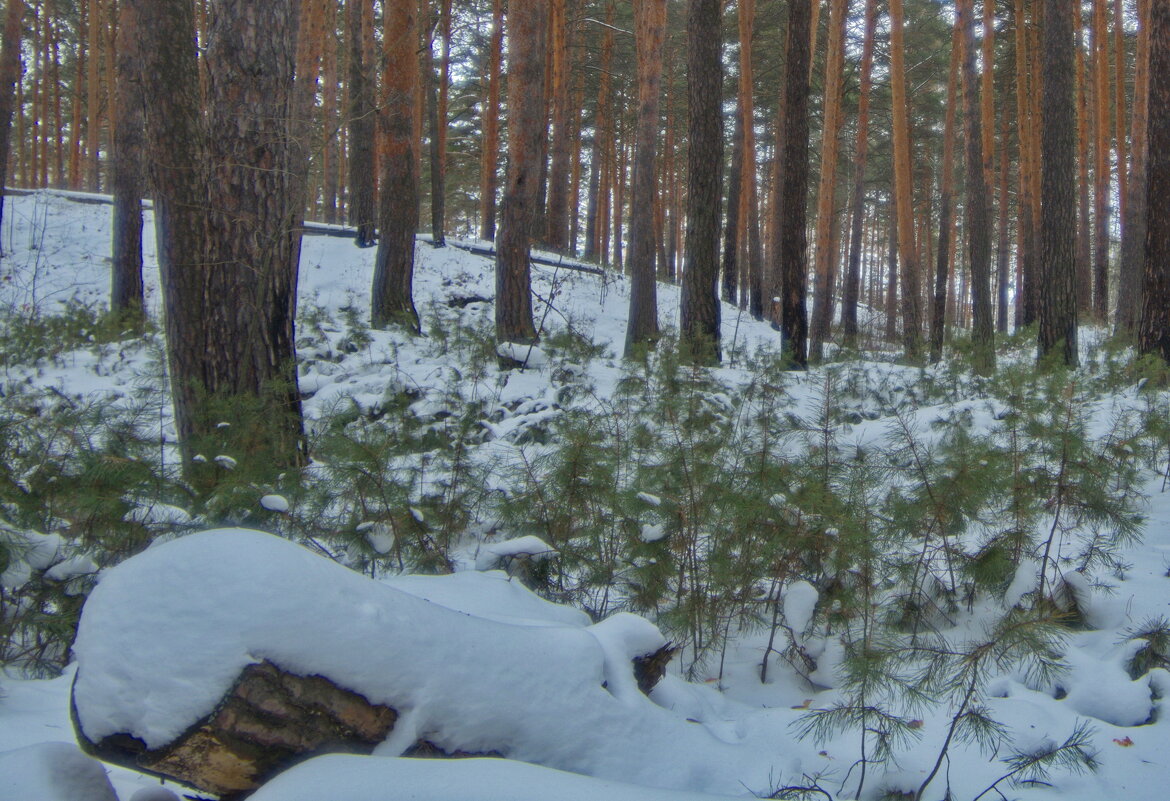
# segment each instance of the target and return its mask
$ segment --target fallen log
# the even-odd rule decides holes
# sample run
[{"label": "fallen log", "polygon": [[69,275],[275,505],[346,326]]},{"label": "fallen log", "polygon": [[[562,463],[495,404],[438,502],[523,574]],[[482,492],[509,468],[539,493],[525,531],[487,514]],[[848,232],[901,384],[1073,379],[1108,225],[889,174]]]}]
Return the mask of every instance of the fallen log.
[{"label": "fallen log", "polygon": [[391,708],[371,703],[360,695],[341,688],[321,676],[296,676],[266,661],[247,666],[214,712],[188,729],[173,742],[159,748],[149,749],[141,739],[120,732],[92,743],[77,725],[74,704],[74,720],[79,742],[86,751],[102,760],[187,784],[227,799],[253,789],[301,758],[323,753],[369,754],[390,733],[398,714]]},{"label": "fallen log", "polygon": [[238,529],[196,534],[152,548],[104,574],[84,608],[74,651],[79,662],[72,695],[74,729],[82,749],[106,761],[179,781],[224,798],[241,798],[287,767],[310,756],[329,753],[406,753],[448,756],[504,756],[555,765],[566,756],[548,745],[564,719],[628,728],[631,708],[651,704],[645,696],[662,676],[674,649],[651,624],[632,615],[618,615],[594,626],[508,624],[458,612],[366,578],[274,536]]}]

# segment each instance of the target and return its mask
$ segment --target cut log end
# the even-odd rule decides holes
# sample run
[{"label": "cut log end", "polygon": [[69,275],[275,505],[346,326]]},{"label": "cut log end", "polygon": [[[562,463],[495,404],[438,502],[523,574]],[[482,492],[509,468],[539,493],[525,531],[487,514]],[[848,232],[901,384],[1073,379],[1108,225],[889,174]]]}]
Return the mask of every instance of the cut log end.
[{"label": "cut log end", "polygon": [[215,711],[165,747],[149,750],[141,740],[124,734],[114,734],[94,743],[86,737],[74,719],[78,740],[86,751],[106,761],[179,781],[229,799],[255,789],[272,775],[307,756],[327,752],[368,753],[390,733],[398,714],[392,708],[373,704],[357,693],[346,690],[319,676],[300,676],[282,671],[268,661],[248,666]]},{"label": "cut log end", "polygon": [[[308,757],[324,753],[368,754],[390,734],[398,715],[391,707],[371,703],[362,695],[338,686],[324,676],[296,676],[267,661],[247,666],[214,711],[164,747],[149,749],[143,741],[126,733],[113,734],[93,743],[81,730],[74,700],[73,721],[79,743],[86,752],[107,762],[181,782],[224,799],[242,798],[279,772]],[[656,651],[633,659],[633,670],[639,689],[647,695],[665,674],[668,663],[679,649],[669,642]],[[445,750],[424,739],[413,745],[406,755],[440,757],[501,756],[501,751]]]}]

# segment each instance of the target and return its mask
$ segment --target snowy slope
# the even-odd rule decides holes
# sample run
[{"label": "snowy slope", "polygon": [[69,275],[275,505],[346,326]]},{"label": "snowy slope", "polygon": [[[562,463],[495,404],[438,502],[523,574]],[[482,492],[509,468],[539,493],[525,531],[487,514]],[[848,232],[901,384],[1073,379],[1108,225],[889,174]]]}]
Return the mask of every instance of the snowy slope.
[{"label": "snowy slope", "polygon": [[[589,783],[601,779],[663,788],[662,801],[678,798],[664,790],[746,795],[815,782],[836,798],[848,798],[857,778],[860,738],[851,731],[819,741],[796,736],[809,709],[827,708],[843,696],[833,683],[834,652],[823,653],[817,688],[777,663],[768,684],[758,682],[765,635],[749,631],[734,640],[718,676],[697,685],[669,675],[648,700],[602,691],[608,656],[584,614],[537,598],[500,574],[473,571],[480,553],[470,546],[452,577],[392,577],[377,585],[288,545],[271,553],[248,534],[180,538],[106,574],[97,597],[119,593],[120,575],[136,571],[166,605],[140,605],[135,620],[84,633],[81,649],[102,654],[93,681],[106,681],[124,668],[144,687],[167,676],[148,668],[195,658],[171,638],[161,618],[186,600],[233,635],[228,651],[189,697],[162,686],[150,695],[122,687],[125,702],[82,713],[96,728],[137,724],[151,738],[182,727],[257,652],[309,670],[322,666],[349,671],[375,695],[422,709],[412,725],[430,734],[443,703],[479,711],[482,737],[501,735],[494,711],[504,704],[519,721],[508,733],[517,756],[548,768],[476,763],[418,765],[386,757],[327,759],[306,763],[258,798],[377,798],[384,782],[401,782],[421,799],[443,780],[453,797],[510,798],[509,787],[531,786],[544,797],[631,797],[639,791]],[[420,244],[415,303],[430,327],[427,338],[367,330],[359,342],[347,318],[366,319],[373,252],[331,237],[308,237],[301,274],[300,373],[307,417],[316,424],[348,405],[375,414],[395,391],[409,387],[419,416],[441,412],[448,392],[483,400],[491,433],[473,457],[497,464],[518,458],[517,436],[561,413],[557,372],[574,369],[595,398],[610,398],[624,375],[619,359],[629,287],[624,277],[535,267],[536,317],[549,333],[575,333],[609,351],[583,365],[555,352],[545,365],[513,374],[465,372],[442,344],[443,328],[491,319],[492,263],[462,250]],[[1137,646],[1124,632],[1148,619],[1170,614],[1170,493],[1151,475],[1142,541],[1119,555],[1128,568],[1108,581],[1113,589],[1086,588],[1084,602],[1091,628],[1067,634],[1060,685],[1041,685],[1009,670],[993,679],[987,704],[1018,749],[1060,742],[1084,722],[1101,765],[1097,774],[1052,773],[1046,785],[999,786],[1009,798],[1160,801],[1170,780],[1169,731],[1164,709],[1170,674],[1157,669],[1133,681],[1124,667]],[[108,290],[108,207],[78,204],[44,193],[6,200],[5,258],[0,263],[0,306],[13,314],[52,313],[75,303],[101,305]],[[0,391],[48,387],[70,398],[108,397],[132,405],[158,394],[159,342],[73,350],[37,365],[10,365],[0,377]],[[861,449],[888,435],[889,421],[878,417],[884,404],[904,407],[913,430],[929,442],[938,420],[966,414],[975,429],[991,428],[1001,411],[994,402],[978,396],[921,402],[916,390],[925,377],[942,382],[944,374],[871,361],[850,368],[867,383],[848,440]],[[72,669],[50,682],[0,677],[0,751],[72,739],[67,708]],[[863,799],[916,790],[934,763],[954,709],[931,707],[917,711],[916,738],[901,747],[894,763],[867,778]],[[971,743],[956,743],[926,799],[973,799],[1009,769]],[[396,608],[409,619],[440,620],[477,648],[428,641],[425,631],[402,628],[414,644],[390,672],[382,671],[378,618],[393,619]],[[723,331],[728,352],[775,344],[775,332],[724,304]],[[825,370],[786,379],[785,409],[800,415],[815,413]],[[318,652],[292,647],[290,631],[271,624],[273,618],[296,621],[333,645]],[[1092,411],[1098,431],[1142,401],[1129,395],[1100,400]],[[956,617],[956,632],[974,637],[1000,609],[978,605]],[[110,775],[122,801],[158,782],[116,768]],[[792,620],[806,621],[817,599],[804,588],[790,588],[784,602]],[[505,668],[484,672],[483,662],[533,668],[542,684],[513,685]],[[301,604],[277,565],[317,575]],[[185,510],[160,505],[135,511],[151,520],[188,522]],[[677,314],[678,288],[662,286],[659,318],[670,324]],[[743,385],[753,380],[741,359],[716,371],[722,381]],[[405,674],[449,688],[421,699],[409,695]],[[157,399],[153,425],[173,440],[167,402]],[[185,548],[191,573],[165,566],[167,552]],[[148,306],[159,310],[158,271],[147,269]],[[554,720],[543,710],[552,696],[563,706]],[[153,230],[146,225],[146,259],[153,264]],[[192,582],[212,582],[218,592],[195,593]],[[564,777],[549,767],[601,778]],[[553,654],[539,644],[557,641]]]}]

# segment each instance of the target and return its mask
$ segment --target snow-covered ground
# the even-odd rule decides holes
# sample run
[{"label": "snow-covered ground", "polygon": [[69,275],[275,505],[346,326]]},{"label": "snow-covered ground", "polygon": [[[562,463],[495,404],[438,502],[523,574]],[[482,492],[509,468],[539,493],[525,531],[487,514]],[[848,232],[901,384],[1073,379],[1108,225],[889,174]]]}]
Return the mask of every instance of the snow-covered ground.
[{"label": "snow-covered ground", "polygon": [[[74,678],[100,702],[77,710],[90,737],[126,730],[157,743],[199,718],[247,662],[269,659],[300,673],[331,672],[370,696],[410,712],[373,757],[323,757],[304,763],[261,789],[256,799],[611,799],[698,800],[697,793],[766,797],[785,787],[818,787],[835,800],[852,797],[862,736],[849,728],[821,740],[799,736],[809,713],[844,700],[832,674],[840,656],[824,632],[809,631],[818,599],[815,587],[793,581],[782,599],[783,612],[797,642],[820,649],[816,686],[776,661],[765,685],[758,678],[768,632],[748,632],[733,639],[721,665],[701,666],[694,682],[669,674],[647,699],[633,688],[623,663],[665,641],[652,624],[625,614],[594,624],[585,613],[539,598],[494,568],[515,554],[542,554],[540,541],[467,542],[454,575],[365,577],[273,536],[234,529],[168,541],[103,574],[79,641],[80,662],[50,681],[0,676],[0,801],[32,799],[30,787],[80,801],[110,796],[75,751],[41,743],[73,743],[68,694]],[[620,360],[629,287],[624,277],[535,266],[536,319],[548,333],[569,333],[604,349],[588,362],[541,345],[523,372],[469,371],[441,346],[444,324],[478,325],[491,318],[492,264],[459,248],[419,245],[415,304],[433,327],[426,338],[362,329],[346,319],[366,320],[373,253],[333,237],[307,237],[301,275],[300,382],[311,427],[348,406],[376,415],[392,395],[409,387],[415,414],[436,416],[452,391],[484,402],[486,435],[476,459],[514,460],[523,435],[560,415],[565,373],[598,399],[612,397],[626,375]],[[1170,674],[1158,668],[1132,680],[1125,667],[1139,645],[1124,632],[1170,611],[1170,493],[1150,474],[1140,540],[1117,555],[1126,568],[1101,587],[1073,586],[1088,626],[1065,634],[1060,682],[1045,684],[1009,667],[991,678],[984,703],[1016,751],[1034,752],[1064,741],[1084,723],[1100,766],[1093,774],[1054,770],[1040,782],[1016,786],[1003,782],[983,798],[1160,801],[1170,783],[1170,727],[1163,710]],[[101,305],[108,290],[108,207],[80,204],[45,193],[6,200],[0,307],[13,314],[52,313],[75,303]],[[138,404],[158,369],[158,344],[76,349],[36,364],[10,364],[0,376],[0,394],[33,388],[80,401],[99,396]],[[918,709],[911,736],[884,766],[871,765],[861,798],[916,791],[934,765],[956,709],[944,703]],[[1001,413],[994,400],[971,396],[917,403],[918,369],[871,361],[858,368],[889,404],[902,404],[926,437],[934,421],[962,414],[988,429]],[[956,741],[924,799],[974,799],[1011,768],[970,741]],[[775,342],[775,331],[723,305],[724,348],[737,357],[715,372],[727,384],[748,384],[743,355]],[[516,760],[409,761],[396,756],[420,736],[461,745],[505,743]],[[824,370],[786,378],[786,411],[813,416],[823,397]],[[886,436],[890,427],[871,395],[858,399],[849,441],[859,449]],[[1004,609],[985,599],[955,617],[959,641],[976,638]],[[144,801],[159,781],[111,766],[108,772],[118,799]],[[1097,401],[1091,416],[1098,431],[1140,401],[1126,393]],[[182,509],[162,504],[133,510],[152,524],[205,526]],[[255,506],[277,515],[296,512],[296,501],[267,488],[256,491]],[[149,223],[146,244],[148,306],[157,315],[160,295]],[[50,567],[58,543],[38,540],[24,569]],[[673,323],[679,303],[676,287],[659,287],[660,320]],[[363,530],[375,551],[390,550],[389,535],[372,523]],[[650,547],[666,536],[660,520],[641,527],[641,540]],[[165,436],[170,426],[167,405],[159,402],[155,424]],[[90,573],[93,565],[71,564],[61,576]],[[639,501],[652,508],[661,499],[646,491]]]}]

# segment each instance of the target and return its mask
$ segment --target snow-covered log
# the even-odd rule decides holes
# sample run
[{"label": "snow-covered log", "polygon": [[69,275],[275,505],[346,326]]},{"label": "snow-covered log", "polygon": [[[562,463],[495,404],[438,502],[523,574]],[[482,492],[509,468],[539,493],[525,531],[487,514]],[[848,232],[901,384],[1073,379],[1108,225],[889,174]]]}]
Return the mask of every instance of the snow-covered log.
[{"label": "snow-covered log", "polygon": [[84,608],[75,648],[79,666],[72,693],[77,739],[87,751],[108,761],[172,778],[225,797],[245,793],[307,754],[334,752],[403,754],[423,744],[449,754],[499,754],[572,770],[588,768],[580,760],[613,761],[619,742],[592,734],[570,748],[564,736],[551,736],[570,720],[578,726],[636,730],[661,724],[645,694],[661,676],[672,651],[658,629],[640,617],[622,613],[593,626],[519,625],[473,617],[362,576],[276,536],[239,529],[199,533],[152,548],[105,573]]}]

